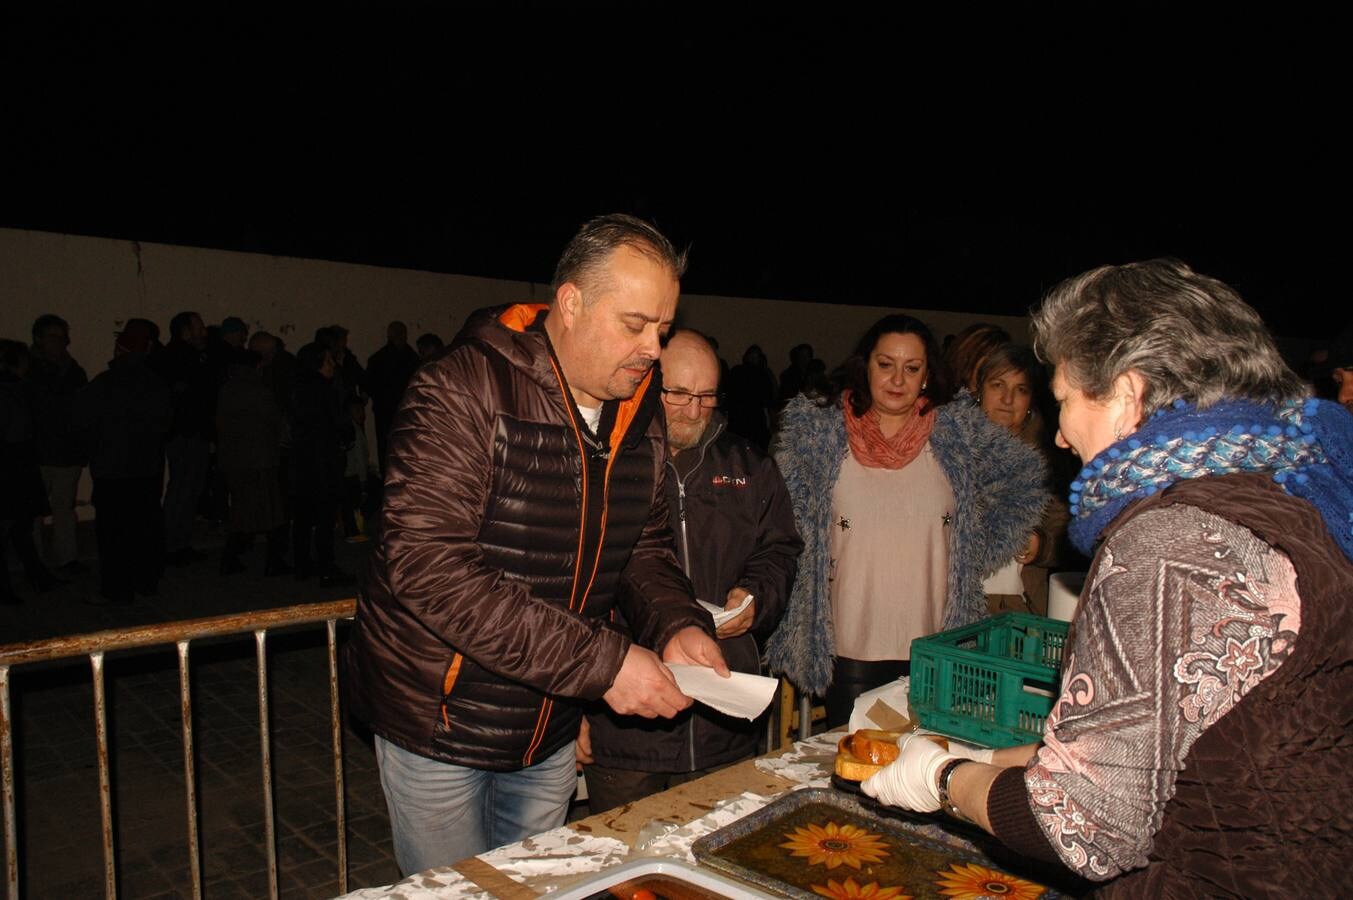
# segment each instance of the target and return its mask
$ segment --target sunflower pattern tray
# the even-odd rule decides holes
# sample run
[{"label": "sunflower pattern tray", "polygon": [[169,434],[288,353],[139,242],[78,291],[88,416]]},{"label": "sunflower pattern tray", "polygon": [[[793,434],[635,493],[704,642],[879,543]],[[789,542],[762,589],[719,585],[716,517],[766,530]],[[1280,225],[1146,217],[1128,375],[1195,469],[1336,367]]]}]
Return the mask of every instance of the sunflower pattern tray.
[{"label": "sunflower pattern tray", "polygon": [[1052,889],[995,867],[991,860],[967,848],[932,838],[904,820],[876,815],[849,796],[832,790],[808,789],[790,793],[750,816],[698,840],[692,850],[699,863],[783,896],[812,900],[971,900],[988,897],[1015,900],[1048,900],[1065,896]]}]

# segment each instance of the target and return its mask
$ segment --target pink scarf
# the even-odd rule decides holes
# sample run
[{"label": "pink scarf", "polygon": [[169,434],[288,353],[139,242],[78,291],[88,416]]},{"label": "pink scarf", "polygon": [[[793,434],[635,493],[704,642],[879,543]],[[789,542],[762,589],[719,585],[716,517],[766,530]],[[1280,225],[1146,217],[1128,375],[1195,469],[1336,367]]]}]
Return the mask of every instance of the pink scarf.
[{"label": "pink scarf", "polygon": [[891,438],[882,434],[879,416],[872,408],[859,417],[854,415],[850,402],[850,392],[845,392],[843,399],[844,420],[851,451],[863,466],[871,468],[900,469],[910,464],[917,456],[928,440],[934,427],[936,415],[927,398],[918,398],[913,413]]}]

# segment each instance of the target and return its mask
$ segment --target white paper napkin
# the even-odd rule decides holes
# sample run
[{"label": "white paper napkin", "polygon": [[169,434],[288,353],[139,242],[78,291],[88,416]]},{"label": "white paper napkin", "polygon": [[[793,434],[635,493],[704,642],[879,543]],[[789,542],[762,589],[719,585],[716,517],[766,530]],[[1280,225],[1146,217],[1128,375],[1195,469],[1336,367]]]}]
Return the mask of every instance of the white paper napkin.
[{"label": "white paper napkin", "polygon": [[754,599],[753,595],[747,594],[737,607],[728,610],[703,600],[697,602],[712,615],[716,628],[740,614]]},{"label": "white paper napkin", "polygon": [[710,667],[670,664],[670,668],[681,691],[688,696],[730,716],[754,719],[769,705],[778,688],[778,679],[743,673],[733,672],[729,678],[722,678]]}]

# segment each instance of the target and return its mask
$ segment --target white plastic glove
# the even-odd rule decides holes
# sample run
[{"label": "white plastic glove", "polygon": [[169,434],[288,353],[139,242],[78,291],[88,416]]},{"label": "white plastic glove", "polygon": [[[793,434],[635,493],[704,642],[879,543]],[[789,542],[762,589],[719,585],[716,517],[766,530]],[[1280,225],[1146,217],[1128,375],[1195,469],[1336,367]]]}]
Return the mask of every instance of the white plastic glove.
[{"label": "white plastic glove", "polygon": [[919,734],[909,733],[898,739],[899,759],[884,767],[881,771],[862,782],[861,787],[865,794],[886,804],[920,812],[935,812],[941,808],[936,781],[939,771],[945,763],[959,757],[944,750],[939,745]]},{"label": "white plastic glove", "polygon": [[990,764],[993,758],[994,750],[987,748],[981,748],[951,740],[949,740],[949,751],[952,755],[982,763]]}]

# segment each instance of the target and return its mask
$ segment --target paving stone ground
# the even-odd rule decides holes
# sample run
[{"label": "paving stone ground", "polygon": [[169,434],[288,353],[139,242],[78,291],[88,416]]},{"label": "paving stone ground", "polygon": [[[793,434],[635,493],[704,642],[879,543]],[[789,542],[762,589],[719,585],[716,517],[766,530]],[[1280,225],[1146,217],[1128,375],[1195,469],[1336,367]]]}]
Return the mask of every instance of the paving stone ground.
[{"label": "paving stone ground", "polygon": [[[84,898],[103,894],[103,863],[91,678],[87,656],[66,663],[16,667],[10,671],[23,897]],[[169,648],[109,654],[106,663],[119,896],[129,898],[191,897],[176,652]],[[228,641],[194,644],[190,652],[204,894],[211,899],[267,896],[267,868],[254,639],[247,635]],[[269,636],[270,713],[279,885],[283,897],[331,897],[339,891],[325,631],[322,626]],[[197,543],[213,555],[209,560],[167,572],[158,595],[124,607],[97,607],[84,602],[97,591],[90,534],[81,535],[90,571],[49,594],[35,596],[13,575],[25,604],[0,608],[0,643],[349,597],[354,588],[320,588],[315,580],[262,577],[262,546],[252,551],[250,572],[222,579],[216,572],[220,538],[203,530]],[[390,883],[399,877],[369,737],[344,725],[349,889]],[[369,545],[339,545],[339,563],[353,573],[360,569]]]}]

